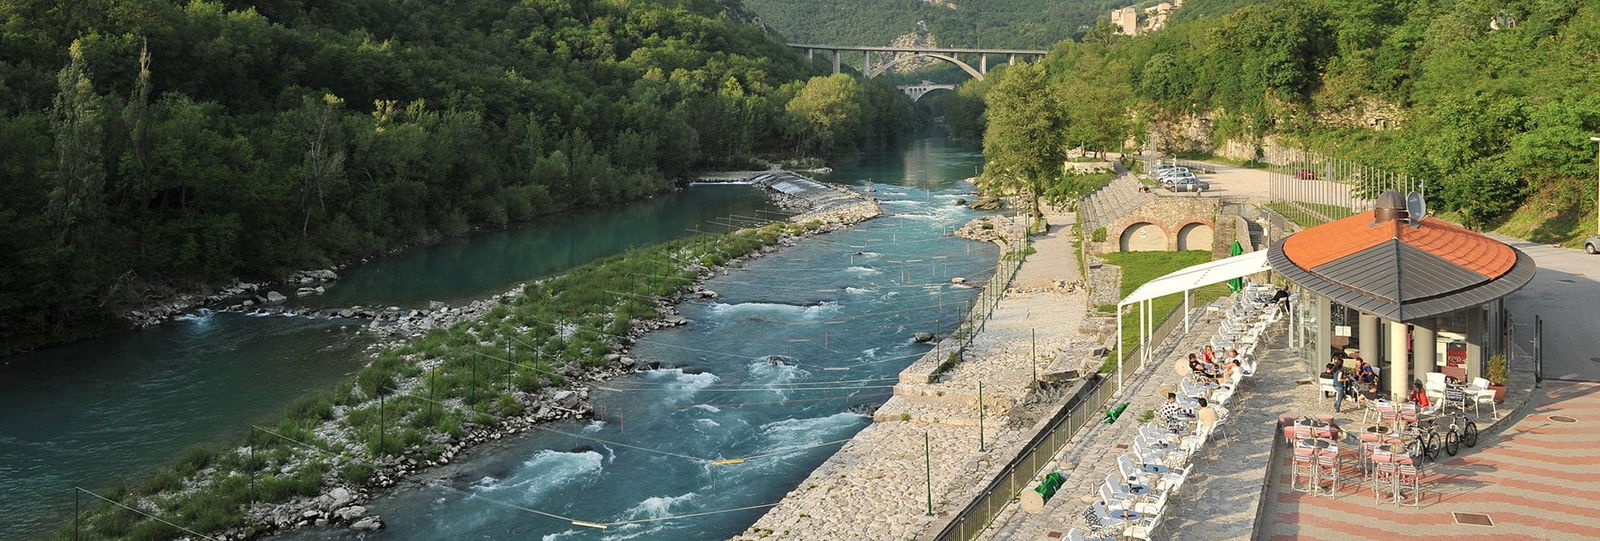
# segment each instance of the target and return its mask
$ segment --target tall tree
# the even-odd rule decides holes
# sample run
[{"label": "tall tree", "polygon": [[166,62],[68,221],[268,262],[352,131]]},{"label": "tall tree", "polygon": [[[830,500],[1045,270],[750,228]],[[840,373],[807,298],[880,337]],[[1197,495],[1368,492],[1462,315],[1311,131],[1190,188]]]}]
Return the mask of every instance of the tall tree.
[{"label": "tall tree", "polygon": [[58,91],[52,107],[52,126],[56,144],[57,161],[56,182],[48,195],[50,212],[62,242],[74,243],[74,230],[83,222],[97,217],[103,205],[105,176],[102,154],[104,140],[102,112],[103,100],[95,91],[84,57],[80,41],[75,40],[69,48],[69,63],[58,75]]},{"label": "tall tree", "polygon": [[986,95],[988,106],[986,113],[987,125],[984,140],[984,151],[988,163],[980,180],[985,187],[1024,193],[1029,197],[1033,224],[1038,225],[1042,219],[1040,200],[1046,182],[1059,176],[1066,156],[1064,136],[1069,125],[1062,108],[1047,85],[1044,67],[1040,64],[1020,64],[991,75],[999,75],[1000,79]]}]

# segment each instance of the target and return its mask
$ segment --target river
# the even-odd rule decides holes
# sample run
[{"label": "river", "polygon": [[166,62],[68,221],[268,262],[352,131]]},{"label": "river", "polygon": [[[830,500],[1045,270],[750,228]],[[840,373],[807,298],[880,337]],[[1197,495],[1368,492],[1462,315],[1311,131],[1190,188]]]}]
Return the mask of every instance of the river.
[{"label": "river", "polygon": [[[739,534],[871,419],[860,410],[886,401],[899,371],[931,347],[913,340],[914,333],[949,330],[966,309],[977,290],[950,282],[954,276],[981,283],[993,271],[997,248],[946,235],[980,213],[954,204],[974,189],[963,181],[982,158],[975,150],[936,139],[922,139],[901,150],[871,156],[826,178],[868,189],[882,201],[887,215],[845,231],[812,238],[706,282],[719,299],[685,301],[678,307],[691,324],[648,334],[633,350],[640,361],[659,361],[678,368],[636,373],[607,382],[590,398],[602,419],[562,423],[486,447],[366,505],[386,522],[385,530],[362,536],[346,530],[302,530],[285,536],[291,539],[714,539]],[[884,479],[888,483],[916,483],[917,479]],[[573,521],[608,525],[599,530]]]},{"label": "river", "polygon": [[[134,484],[157,469],[172,464],[190,445],[237,441],[251,423],[268,422],[299,396],[330,388],[361,365],[372,337],[357,329],[364,321],[252,316],[220,312],[213,315],[189,315],[151,329],[132,331],[0,359],[0,518],[0,539],[37,538],[70,518],[75,485],[103,492],[120,483]],[[619,207],[565,214],[499,231],[450,239],[350,268],[325,296],[291,300],[291,305],[331,306],[366,305],[424,306],[431,300],[458,302],[504,291],[516,283],[549,275],[625,249],[709,231],[724,231],[728,215],[768,216],[777,211],[755,187],[726,185],[699,186]]]}]

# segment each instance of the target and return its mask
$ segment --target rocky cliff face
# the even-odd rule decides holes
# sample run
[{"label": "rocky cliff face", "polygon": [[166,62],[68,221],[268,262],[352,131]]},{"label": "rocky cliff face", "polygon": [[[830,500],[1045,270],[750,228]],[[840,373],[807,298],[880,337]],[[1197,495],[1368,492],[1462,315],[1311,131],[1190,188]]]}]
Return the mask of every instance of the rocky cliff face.
[{"label": "rocky cliff face", "polygon": [[[882,65],[891,64],[889,70],[897,73],[909,73],[939,62],[939,60],[925,57],[918,58],[908,53],[879,53],[874,60],[875,65]],[[938,42],[929,29],[925,21],[919,21],[912,31],[901,35],[892,40],[889,46],[896,47],[923,47],[930,48],[938,46]]]}]

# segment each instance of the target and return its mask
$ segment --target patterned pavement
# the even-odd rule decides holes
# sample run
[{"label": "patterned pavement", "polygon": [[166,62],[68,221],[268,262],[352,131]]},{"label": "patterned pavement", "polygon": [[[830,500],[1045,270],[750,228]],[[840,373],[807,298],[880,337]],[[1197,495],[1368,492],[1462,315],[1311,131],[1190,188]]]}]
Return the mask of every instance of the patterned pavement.
[{"label": "patterned pavement", "polygon": [[[1313,496],[1291,490],[1287,452],[1274,467],[1274,482],[1264,509],[1263,530],[1255,537],[1277,541],[1292,539],[1315,540],[1448,538],[1453,541],[1524,539],[1600,539],[1600,428],[1600,383],[1546,381],[1536,395],[1537,401],[1516,424],[1497,435],[1485,436],[1476,449],[1464,449],[1458,457],[1441,456],[1441,462],[1427,467],[1423,481],[1423,496],[1420,507],[1404,507],[1374,502],[1370,484],[1344,484],[1336,496]],[[1454,512],[1488,514],[1494,526],[1456,524]],[[1360,471],[1355,466],[1344,470],[1345,479],[1360,479]],[[1576,422],[1553,421],[1552,416],[1574,418]]]}]

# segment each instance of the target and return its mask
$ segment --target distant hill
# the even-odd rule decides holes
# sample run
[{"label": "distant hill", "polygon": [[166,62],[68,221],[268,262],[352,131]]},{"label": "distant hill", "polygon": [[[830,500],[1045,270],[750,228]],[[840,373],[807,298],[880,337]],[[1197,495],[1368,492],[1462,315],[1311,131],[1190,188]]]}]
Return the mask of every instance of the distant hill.
[{"label": "distant hill", "polygon": [[918,21],[926,21],[939,45],[971,47],[981,46],[1047,49],[1057,41],[1079,37],[1112,9],[1135,3],[1131,0],[745,0],[744,5],[759,16],[762,23],[797,41],[857,45],[885,45],[896,37],[912,31]]}]

